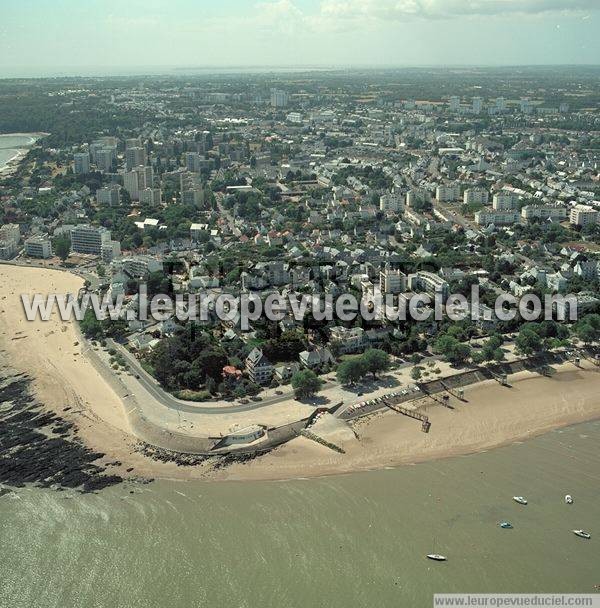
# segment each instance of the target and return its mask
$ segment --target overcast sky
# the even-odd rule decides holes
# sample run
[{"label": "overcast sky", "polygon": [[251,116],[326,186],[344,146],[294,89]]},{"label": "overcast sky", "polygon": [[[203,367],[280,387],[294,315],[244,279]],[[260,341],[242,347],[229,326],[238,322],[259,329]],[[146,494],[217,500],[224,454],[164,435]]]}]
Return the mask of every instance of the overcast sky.
[{"label": "overcast sky", "polygon": [[55,73],[68,66],[83,74],[83,67],[101,66],[119,71],[141,66],[171,66],[428,65],[600,64],[600,0],[266,0],[259,2],[251,0],[0,0],[0,77],[33,71]]}]

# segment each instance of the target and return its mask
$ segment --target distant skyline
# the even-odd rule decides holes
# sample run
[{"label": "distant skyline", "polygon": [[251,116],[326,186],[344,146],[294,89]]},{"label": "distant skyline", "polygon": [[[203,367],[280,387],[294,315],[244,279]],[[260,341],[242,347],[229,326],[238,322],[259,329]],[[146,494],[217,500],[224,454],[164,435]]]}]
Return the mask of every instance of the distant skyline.
[{"label": "distant skyline", "polygon": [[2,0],[0,7],[0,77],[59,75],[90,75],[170,71],[174,67],[317,66],[510,65],[600,64],[600,0],[266,0],[259,2],[236,0],[126,0]]}]

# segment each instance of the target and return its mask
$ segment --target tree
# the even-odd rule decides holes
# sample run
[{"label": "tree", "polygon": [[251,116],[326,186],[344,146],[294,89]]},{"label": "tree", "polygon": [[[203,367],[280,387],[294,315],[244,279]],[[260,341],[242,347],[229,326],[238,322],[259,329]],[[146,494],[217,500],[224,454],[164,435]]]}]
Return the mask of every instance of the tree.
[{"label": "tree", "polygon": [[302,370],[292,375],[291,384],[297,397],[308,397],[312,396],[319,391],[323,384],[323,382],[312,370]]},{"label": "tree", "polygon": [[457,365],[465,362],[471,355],[471,349],[469,345],[462,343],[452,336],[444,335],[437,340],[434,345],[434,351],[444,356],[448,362]]},{"label": "tree", "polygon": [[411,378],[417,382],[421,380],[422,376],[422,368],[418,366],[416,366],[412,368],[411,373]]},{"label": "tree", "polygon": [[378,349],[367,349],[361,358],[367,369],[373,376],[375,378],[379,372],[387,371],[390,365],[390,358],[388,354],[382,350]]},{"label": "tree", "polygon": [[493,351],[493,360],[498,363],[504,361],[505,357],[505,353],[504,352],[501,348],[498,348]]},{"label": "tree", "polygon": [[354,357],[342,362],[338,367],[337,374],[337,378],[340,383],[344,385],[351,385],[363,378],[368,371],[364,361],[361,357]]},{"label": "tree", "polygon": [[596,314],[589,314],[582,318],[576,325],[574,329],[574,333],[576,337],[586,344],[590,344],[599,340],[600,340],[600,315]]},{"label": "tree", "polygon": [[64,262],[69,256],[70,251],[71,247],[71,241],[69,235],[62,235],[55,238],[53,242],[53,249],[56,255]]},{"label": "tree", "polygon": [[102,322],[97,318],[92,309],[88,308],[85,313],[84,318],[80,322],[81,330],[87,338],[96,339],[103,337],[103,331]]},{"label": "tree", "polygon": [[543,340],[537,332],[529,326],[525,325],[521,329],[515,341],[515,344],[519,352],[527,356],[530,356],[543,350]]}]

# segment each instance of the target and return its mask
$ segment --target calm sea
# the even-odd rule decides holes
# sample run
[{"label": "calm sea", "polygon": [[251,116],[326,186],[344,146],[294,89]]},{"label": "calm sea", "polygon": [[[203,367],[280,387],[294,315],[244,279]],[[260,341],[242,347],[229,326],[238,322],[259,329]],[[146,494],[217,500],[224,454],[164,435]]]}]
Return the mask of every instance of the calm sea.
[{"label": "calm sea", "polygon": [[[157,482],[144,486],[125,484],[94,495],[79,495],[26,488],[0,498],[0,604],[1,608],[66,607],[105,608],[254,607],[430,607],[433,592],[592,592],[600,582],[600,421],[568,428],[522,443],[479,454],[388,470],[303,481],[244,483]],[[449,556],[446,563],[430,563],[424,556],[432,550]],[[593,533],[592,541],[577,538],[570,531],[580,527]],[[523,508],[512,501],[512,495],[525,495],[530,503]],[[514,524],[514,530],[501,530],[497,523],[506,519]],[[565,493],[573,494],[574,505],[564,504]]]},{"label": "calm sea", "polygon": [[34,142],[33,138],[27,135],[8,135],[0,134],[0,170],[17,154],[18,150],[27,146]]}]

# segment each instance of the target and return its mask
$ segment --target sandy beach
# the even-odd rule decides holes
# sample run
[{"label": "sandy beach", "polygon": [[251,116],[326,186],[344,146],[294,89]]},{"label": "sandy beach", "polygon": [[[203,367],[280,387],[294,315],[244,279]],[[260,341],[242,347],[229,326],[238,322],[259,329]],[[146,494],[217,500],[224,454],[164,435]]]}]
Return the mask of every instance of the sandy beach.
[{"label": "sandy beach", "polygon": [[[578,368],[569,363],[556,367],[556,372],[550,379],[527,371],[510,376],[511,389],[492,381],[474,385],[465,389],[465,403],[452,399],[453,409],[447,409],[430,401],[422,400],[422,408],[433,424],[429,434],[422,433],[418,422],[392,412],[379,412],[355,422],[350,429],[342,424],[338,434],[333,430],[332,439],[347,452],[339,454],[304,437],[300,437],[266,455],[245,464],[235,464],[215,471],[204,466],[184,467],[171,463],[160,463],[135,451],[136,439],[131,435],[122,399],[94,367],[86,356],[87,344],[81,344],[72,322],[63,322],[55,316],[48,322],[26,321],[20,301],[21,293],[76,293],[83,283],[82,279],[66,272],[1,264],[0,269],[0,352],[12,368],[27,373],[32,379],[36,396],[47,408],[76,423],[81,439],[92,448],[104,452],[107,460],[122,461],[121,474],[133,467],[132,475],[181,479],[273,480],[327,475],[388,467],[480,451],[537,435],[552,429],[600,417],[600,370],[590,363]],[[73,409],[62,412],[67,405]]]},{"label": "sandy beach", "polygon": [[5,139],[11,137],[29,138],[28,142],[12,146],[8,149],[14,151],[14,154],[9,158],[0,163],[0,179],[4,177],[8,177],[14,173],[18,168],[21,162],[27,155],[31,147],[40,139],[48,135],[48,133],[38,132],[34,133],[0,133],[0,147],[3,143],[3,137]]}]

